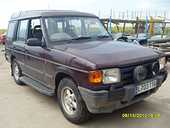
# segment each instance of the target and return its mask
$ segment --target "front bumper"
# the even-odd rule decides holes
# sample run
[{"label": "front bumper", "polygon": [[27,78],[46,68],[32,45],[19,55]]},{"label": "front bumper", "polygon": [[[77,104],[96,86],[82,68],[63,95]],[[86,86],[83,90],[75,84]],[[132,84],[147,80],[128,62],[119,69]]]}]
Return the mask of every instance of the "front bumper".
[{"label": "front bumper", "polygon": [[117,109],[119,109],[128,106],[132,104],[140,101],[147,97],[158,90],[158,89],[166,79],[167,77],[167,71],[165,70],[162,71],[153,79],[157,79],[157,84],[156,88],[150,90],[140,94],[136,95],[135,90],[136,85],[134,84],[130,85],[126,85],[120,88],[114,89],[116,88],[111,87],[109,91],[108,90],[94,91],[81,87],[79,87],[79,90],[82,97],[90,113],[110,113]]}]

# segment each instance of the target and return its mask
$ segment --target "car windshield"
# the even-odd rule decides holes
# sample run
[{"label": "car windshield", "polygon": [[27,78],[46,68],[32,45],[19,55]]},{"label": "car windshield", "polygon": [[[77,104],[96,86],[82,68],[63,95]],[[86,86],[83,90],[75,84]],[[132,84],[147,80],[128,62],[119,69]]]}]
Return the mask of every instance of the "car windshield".
[{"label": "car windshield", "polygon": [[84,17],[52,17],[48,18],[45,18],[45,22],[49,39],[53,42],[57,41],[74,40],[88,39],[95,38],[106,38],[110,37],[110,36],[98,18]]}]

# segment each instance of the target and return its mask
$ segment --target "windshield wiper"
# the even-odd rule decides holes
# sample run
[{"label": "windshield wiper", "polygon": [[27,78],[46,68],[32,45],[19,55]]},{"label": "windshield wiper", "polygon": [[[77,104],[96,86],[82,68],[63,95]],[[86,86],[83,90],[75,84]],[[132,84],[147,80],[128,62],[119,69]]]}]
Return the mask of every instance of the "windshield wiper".
[{"label": "windshield wiper", "polygon": [[110,36],[108,35],[101,35],[97,36],[97,38],[110,38]]},{"label": "windshield wiper", "polygon": [[87,39],[91,39],[91,37],[89,36],[81,36],[79,37],[71,39],[74,40],[80,40]]}]

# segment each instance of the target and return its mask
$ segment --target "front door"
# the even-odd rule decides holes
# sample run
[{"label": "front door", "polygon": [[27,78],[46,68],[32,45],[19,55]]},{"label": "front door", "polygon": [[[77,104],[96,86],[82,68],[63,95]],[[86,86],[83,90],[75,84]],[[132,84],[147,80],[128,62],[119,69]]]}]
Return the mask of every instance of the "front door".
[{"label": "front door", "polygon": [[[26,45],[25,50],[26,48],[26,65],[27,71],[26,69],[26,74],[33,79],[44,84],[45,83],[44,76],[44,48],[43,48],[40,46],[30,46]],[[31,38],[36,38],[40,40],[41,41],[42,41],[42,37],[43,37],[41,26],[40,19],[32,19],[31,21],[30,19],[28,30],[28,39]]]}]

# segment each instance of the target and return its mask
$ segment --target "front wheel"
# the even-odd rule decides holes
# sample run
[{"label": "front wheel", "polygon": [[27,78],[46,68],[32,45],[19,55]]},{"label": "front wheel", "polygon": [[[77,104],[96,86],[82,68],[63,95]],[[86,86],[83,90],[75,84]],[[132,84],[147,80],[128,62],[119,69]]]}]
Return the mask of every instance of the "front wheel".
[{"label": "front wheel", "polygon": [[60,107],[65,117],[70,121],[77,124],[82,123],[88,120],[90,115],[83,100],[82,99],[80,94],[75,83],[69,78],[66,78],[62,79],[59,85],[57,95]]},{"label": "front wheel", "polygon": [[12,62],[12,67],[11,65],[13,76],[13,77],[15,81],[18,85],[23,85],[23,83],[20,79],[21,75],[22,77],[22,72],[20,67],[16,60],[14,59]]}]

